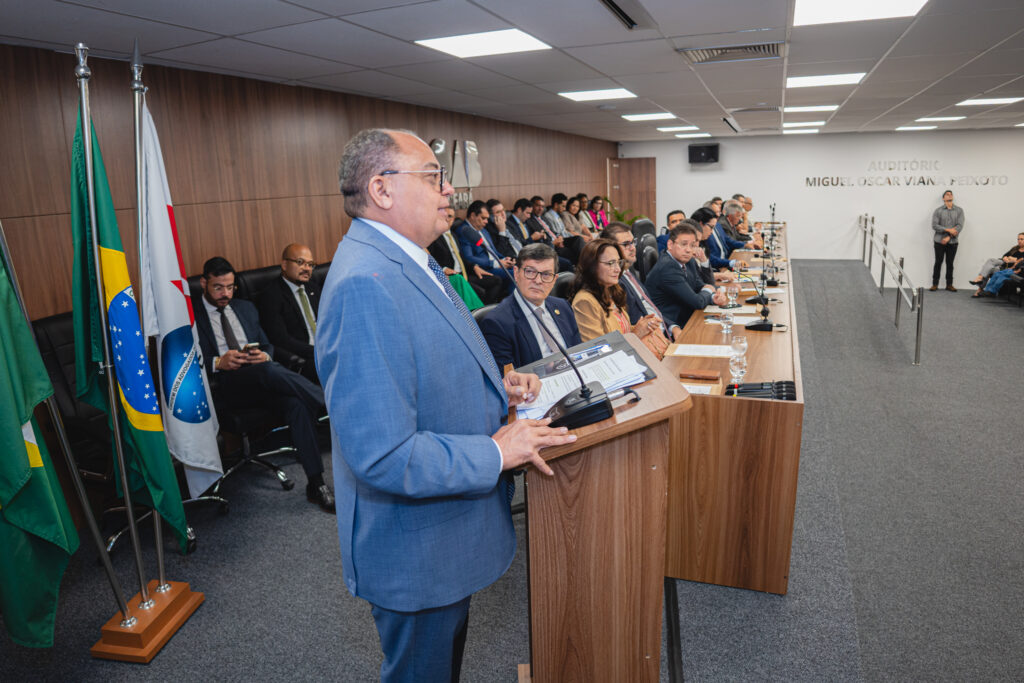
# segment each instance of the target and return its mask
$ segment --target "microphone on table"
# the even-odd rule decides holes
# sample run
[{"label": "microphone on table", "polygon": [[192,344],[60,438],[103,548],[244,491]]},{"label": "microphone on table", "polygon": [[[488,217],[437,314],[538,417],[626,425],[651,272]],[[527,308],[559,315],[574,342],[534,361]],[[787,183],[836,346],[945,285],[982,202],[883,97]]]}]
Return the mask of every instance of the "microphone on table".
[{"label": "microphone on table", "polygon": [[[761,320],[753,321],[745,325],[745,329],[753,331],[772,331],[776,325],[768,318],[770,312],[767,305],[769,300],[764,293],[764,289],[758,290],[756,281],[748,276],[739,272],[738,276],[744,278],[754,284],[758,296],[747,299],[747,302],[760,303],[762,307],[760,312],[761,316]],[[761,282],[764,283],[764,277]]]},{"label": "microphone on table", "polygon": [[[556,402],[544,416],[552,418],[551,426],[573,429],[594,423],[612,417],[614,410],[611,403],[612,397],[605,390],[602,384],[597,381],[586,383],[571,356],[558,340],[518,287],[512,274],[502,263],[502,258],[496,254],[481,234],[475,246],[483,247],[508,276],[514,288],[527,303],[530,311],[540,326],[544,330],[573,370],[580,384],[580,388],[571,391]],[[621,397],[622,393],[616,392],[615,398]]]}]

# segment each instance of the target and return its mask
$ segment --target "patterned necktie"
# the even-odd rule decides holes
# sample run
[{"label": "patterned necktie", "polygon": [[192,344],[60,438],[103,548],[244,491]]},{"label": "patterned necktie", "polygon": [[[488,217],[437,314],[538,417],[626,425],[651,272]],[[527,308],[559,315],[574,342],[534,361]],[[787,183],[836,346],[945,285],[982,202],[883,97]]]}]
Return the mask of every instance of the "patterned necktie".
[{"label": "patterned necktie", "polygon": [[559,347],[551,332],[550,333],[547,326],[548,318],[545,314],[546,312],[543,306],[538,306],[534,309],[543,324],[539,325],[541,334],[547,347],[548,345],[549,354],[557,352]]},{"label": "patterned necktie", "polygon": [[636,280],[631,271],[627,270],[623,276],[630,284],[634,290],[649,306],[662,320],[663,331],[668,339],[672,338],[671,332],[667,322],[664,318],[659,309],[650,298],[643,286]]},{"label": "patterned necktie", "polygon": [[226,314],[226,306],[219,309],[222,327],[225,340],[228,349],[237,351],[241,348],[237,338]]},{"label": "patterned necktie", "polygon": [[299,285],[298,290],[300,303],[303,315],[308,326],[311,340],[314,338],[316,331],[316,322],[307,293],[303,285]]},{"label": "patterned necktie", "polygon": [[472,332],[473,336],[477,342],[483,356],[487,362],[487,366],[497,378],[501,376],[493,356],[483,338],[479,328],[464,302],[454,289],[438,263],[432,256],[428,256],[428,265],[445,292]]}]

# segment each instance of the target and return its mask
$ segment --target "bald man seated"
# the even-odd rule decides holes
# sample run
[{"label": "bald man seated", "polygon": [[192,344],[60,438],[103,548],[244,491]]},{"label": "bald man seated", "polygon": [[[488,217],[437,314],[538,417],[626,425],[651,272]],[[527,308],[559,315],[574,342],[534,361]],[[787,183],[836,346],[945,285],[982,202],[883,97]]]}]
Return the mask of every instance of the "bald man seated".
[{"label": "bald man seated", "polygon": [[315,264],[310,248],[301,244],[293,243],[284,248],[281,263],[281,277],[263,291],[259,298],[259,315],[260,323],[270,340],[276,347],[283,348],[305,359],[306,363],[301,373],[312,381],[319,383],[315,369],[313,344],[316,330],[320,293],[319,287],[310,280]]}]

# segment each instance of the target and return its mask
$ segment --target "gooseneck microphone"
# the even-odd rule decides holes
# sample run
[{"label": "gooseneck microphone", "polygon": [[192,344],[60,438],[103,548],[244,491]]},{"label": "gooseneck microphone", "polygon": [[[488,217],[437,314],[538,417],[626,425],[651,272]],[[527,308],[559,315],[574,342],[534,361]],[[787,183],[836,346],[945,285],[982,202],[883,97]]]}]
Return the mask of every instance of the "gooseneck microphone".
[{"label": "gooseneck microphone", "polygon": [[475,246],[483,247],[509,277],[515,290],[527,303],[528,308],[540,327],[546,331],[554,344],[573,370],[580,384],[580,388],[570,392],[557,401],[544,416],[552,419],[551,427],[565,427],[572,429],[591,424],[611,417],[614,411],[609,396],[601,383],[597,381],[586,383],[571,356],[544,322],[526,297],[518,287],[512,274],[502,263],[502,258],[496,254],[481,234]]},{"label": "gooseneck microphone", "polygon": [[[748,330],[757,331],[772,331],[776,325],[769,319],[768,299],[764,293],[764,288],[758,290],[756,281],[748,276],[741,273],[739,277],[747,280],[753,284],[758,296],[746,300],[750,302],[760,303],[762,307],[760,313],[762,319],[747,323],[744,327]],[[764,283],[763,277],[761,282]]]}]

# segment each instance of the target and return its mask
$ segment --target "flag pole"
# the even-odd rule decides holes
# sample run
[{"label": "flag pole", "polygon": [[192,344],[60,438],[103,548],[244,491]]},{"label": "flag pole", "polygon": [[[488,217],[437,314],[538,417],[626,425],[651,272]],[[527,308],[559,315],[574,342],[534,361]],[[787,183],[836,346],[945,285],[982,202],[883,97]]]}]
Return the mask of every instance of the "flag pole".
[{"label": "flag pole", "polygon": [[140,610],[150,610],[156,603],[149,597],[134,510],[131,500],[123,444],[121,439],[117,380],[111,360],[111,356],[103,275],[100,262],[93,167],[92,142],[92,131],[88,87],[91,71],[87,64],[88,49],[82,42],[75,45],[75,52],[78,62],[75,71],[80,93],[81,124],[85,162],[90,225],[91,243],[96,279],[100,325],[103,343],[103,361],[99,372],[107,376],[107,387],[113,440],[118,463],[130,537],[132,542],[140,585]]},{"label": "flag pole", "polygon": [[[122,616],[121,626],[128,629],[136,623],[136,618],[131,615],[125,598],[123,589],[114,570],[80,476],[79,469],[73,456],[67,434],[53,394],[45,400],[53,427],[55,431],[68,468],[69,475],[88,525]],[[32,326],[22,295],[3,227],[0,222],[0,253],[10,277],[12,288],[26,324],[31,330]]]},{"label": "flag pole", "polygon": [[[142,153],[142,108],[146,90],[142,80],[143,65],[140,54],[138,40],[135,39],[131,67],[132,75],[131,88],[133,92],[136,196],[137,239],[140,271],[142,267],[144,246],[143,241],[143,202]],[[154,529],[154,541],[156,549],[158,572],[158,582],[154,592],[165,593],[171,589],[170,584],[166,581],[162,529],[162,519],[155,505],[152,509]],[[140,287],[136,297],[140,312],[144,310],[142,298],[144,288]],[[150,367],[159,367],[159,364],[150,363]]]}]

